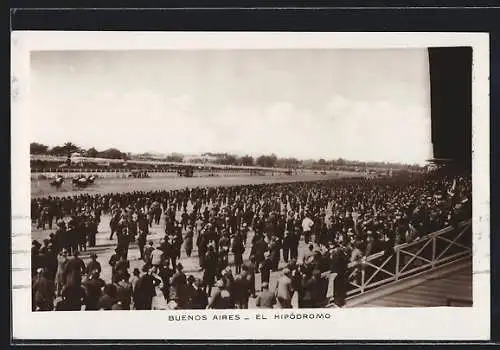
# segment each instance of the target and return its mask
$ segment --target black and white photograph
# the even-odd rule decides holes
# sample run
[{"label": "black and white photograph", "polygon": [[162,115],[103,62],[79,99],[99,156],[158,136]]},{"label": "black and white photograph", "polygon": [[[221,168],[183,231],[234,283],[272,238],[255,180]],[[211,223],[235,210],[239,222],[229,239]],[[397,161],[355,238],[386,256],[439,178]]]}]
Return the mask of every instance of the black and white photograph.
[{"label": "black and white photograph", "polygon": [[[489,129],[481,129],[475,106],[484,97],[473,90],[473,59],[478,58],[471,45],[404,45],[366,45],[335,45],[298,47],[308,39],[294,41],[290,32],[280,44],[279,36],[260,46],[248,38],[215,41],[213,48],[202,34],[191,34],[201,45],[183,44],[183,37],[163,40],[164,48],[122,46],[126,39],[110,45],[76,46],[76,39],[64,49],[62,37],[48,50],[37,40],[39,49],[32,49],[25,61],[29,68],[29,82],[18,96],[23,101],[19,137],[24,159],[19,175],[19,193],[14,185],[13,197],[29,195],[29,208],[24,208],[29,234],[19,234],[18,250],[24,250],[22,288],[29,297],[24,306],[33,315],[70,315],[96,321],[111,314],[129,317],[146,310],[170,322],[215,320],[254,322],[249,312],[257,312],[265,320],[330,321],[351,310],[412,310],[425,309],[464,312],[484,304],[474,281],[488,251],[488,233],[474,222],[489,194],[477,187],[477,181],[488,181],[488,143],[477,139]],[[290,329],[303,334],[303,323]],[[263,322],[261,329],[277,326]],[[130,42],[141,42],[136,33]],[[227,322],[209,325],[224,328]]]}]

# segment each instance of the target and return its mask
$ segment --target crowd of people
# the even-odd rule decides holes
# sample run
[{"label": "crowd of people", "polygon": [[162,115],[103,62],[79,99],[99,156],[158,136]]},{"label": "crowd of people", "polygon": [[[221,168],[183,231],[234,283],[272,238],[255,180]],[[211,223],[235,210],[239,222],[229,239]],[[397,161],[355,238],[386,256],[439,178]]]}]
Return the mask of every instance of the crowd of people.
[{"label": "crowd of people", "polygon": [[[329,273],[335,273],[334,300],[338,306],[343,306],[348,284],[347,264],[381,251],[391,252],[397,244],[414,241],[426,234],[471,217],[471,179],[467,176],[442,176],[422,175],[415,178],[345,179],[223,187],[187,188],[182,190],[118,193],[38,198],[31,200],[32,223],[39,229],[56,229],[42,243],[32,241],[33,310],[84,310],[151,309],[158,287],[171,309],[215,309],[248,308],[250,298],[254,298],[256,307],[271,308],[291,308],[294,293],[298,294],[298,306],[302,308],[323,307],[327,301]],[[96,236],[103,215],[109,216],[109,239],[116,240],[115,253],[108,262],[112,270],[111,281],[101,279],[102,266],[94,253],[86,266],[79,254],[96,244]],[[200,276],[186,274],[180,259],[183,251],[188,258],[197,253]],[[128,251],[132,244],[139,249],[142,268],[131,271]],[[159,226],[164,220],[164,237],[157,243],[150,239],[151,230]],[[272,271],[280,275],[275,283],[269,283]],[[306,246],[305,253],[299,254],[299,244]],[[258,274],[260,277],[260,290],[256,292]]]}]

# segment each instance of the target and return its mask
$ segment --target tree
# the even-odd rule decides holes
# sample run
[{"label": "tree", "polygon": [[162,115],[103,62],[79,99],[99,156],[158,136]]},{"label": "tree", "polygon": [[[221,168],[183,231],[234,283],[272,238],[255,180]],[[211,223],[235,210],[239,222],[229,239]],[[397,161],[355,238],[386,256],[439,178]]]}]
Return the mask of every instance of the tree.
[{"label": "tree", "polygon": [[68,155],[65,151],[62,146],[55,146],[49,150],[49,154],[57,156],[68,156]]},{"label": "tree", "polygon": [[49,146],[40,143],[34,142],[32,143],[30,143],[30,154],[47,154],[49,147]]},{"label": "tree", "polygon": [[277,158],[275,154],[271,154],[273,155],[263,155],[258,157],[256,161],[257,165],[263,167],[275,167],[277,160]]},{"label": "tree", "polygon": [[91,148],[89,148],[86,152],[87,157],[95,158],[98,157],[99,152],[93,147]]},{"label": "tree", "polygon": [[123,153],[119,150],[115,148],[110,148],[98,153],[98,157],[102,158],[113,159],[123,159],[123,157],[124,153]]},{"label": "tree", "polygon": [[239,159],[239,163],[244,166],[253,166],[254,164],[254,160],[252,156],[246,155]]},{"label": "tree", "polygon": [[218,163],[225,165],[236,165],[237,161],[237,157],[234,155],[229,154],[225,154],[224,156],[218,159]]},{"label": "tree", "polygon": [[340,158],[338,160],[337,158],[336,164],[341,166],[346,164],[346,161],[344,159]]},{"label": "tree", "polygon": [[66,142],[61,148],[65,155],[69,155],[76,152],[81,152],[81,148],[71,142]]},{"label": "tree", "polygon": [[300,161],[298,159],[294,158],[279,158],[276,163],[277,166],[283,168],[295,168],[299,166],[300,165]]},{"label": "tree", "polygon": [[174,153],[168,155],[165,160],[168,162],[182,162],[184,158],[182,155]]}]

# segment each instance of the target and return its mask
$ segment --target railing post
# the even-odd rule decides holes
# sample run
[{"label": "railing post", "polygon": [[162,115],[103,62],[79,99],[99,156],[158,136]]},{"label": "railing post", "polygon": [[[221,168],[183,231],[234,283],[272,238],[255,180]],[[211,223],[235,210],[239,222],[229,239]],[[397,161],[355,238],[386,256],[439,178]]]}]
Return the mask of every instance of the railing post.
[{"label": "railing post", "polygon": [[363,266],[361,269],[361,285],[360,289],[361,293],[363,293],[365,289],[365,270]]},{"label": "railing post", "polygon": [[431,261],[432,267],[433,268],[435,267],[436,259],[436,251],[437,239],[436,237],[432,237],[432,257]]},{"label": "railing post", "polygon": [[398,249],[397,248],[395,252],[396,254],[396,258],[395,275],[395,280],[397,281],[399,278],[399,274],[400,256],[400,250]]}]

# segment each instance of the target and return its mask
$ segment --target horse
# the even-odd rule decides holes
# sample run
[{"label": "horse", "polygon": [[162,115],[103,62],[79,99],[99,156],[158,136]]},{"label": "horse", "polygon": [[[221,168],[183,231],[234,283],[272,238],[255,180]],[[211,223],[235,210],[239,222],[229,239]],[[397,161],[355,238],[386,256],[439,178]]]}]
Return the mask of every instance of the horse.
[{"label": "horse", "polygon": [[73,178],[72,181],[73,185],[78,186],[76,187],[84,188],[88,186],[89,185],[94,183],[95,177],[93,176],[85,177],[87,176],[81,175]]},{"label": "horse", "polygon": [[54,180],[50,182],[50,185],[56,187],[56,188],[60,188],[62,185],[64,181],[64,178],[60,175],[58,175]]}]

